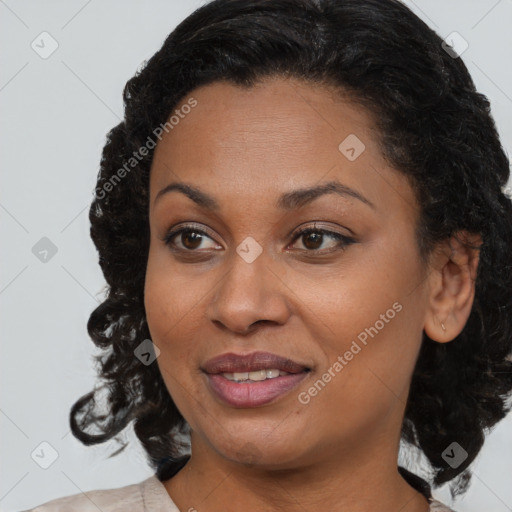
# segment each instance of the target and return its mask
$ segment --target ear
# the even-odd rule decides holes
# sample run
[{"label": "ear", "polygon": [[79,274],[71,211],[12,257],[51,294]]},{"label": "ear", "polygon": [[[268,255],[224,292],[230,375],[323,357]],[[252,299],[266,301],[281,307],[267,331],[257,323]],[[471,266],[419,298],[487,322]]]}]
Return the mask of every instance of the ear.
[{"label": "ear", "polygon": [[473,303],[475,292],[475,283],[479,259],[479,253],[482,240],[480,234],[473,234],[466,231],[459,231],[449,239],[440,243],[433,252],[430,261],[430,271],[427,281],[427,305],[424,326],[424,330],[428,337],[437,342],[444,343],[453,340],[463,329],[469,317]]}]

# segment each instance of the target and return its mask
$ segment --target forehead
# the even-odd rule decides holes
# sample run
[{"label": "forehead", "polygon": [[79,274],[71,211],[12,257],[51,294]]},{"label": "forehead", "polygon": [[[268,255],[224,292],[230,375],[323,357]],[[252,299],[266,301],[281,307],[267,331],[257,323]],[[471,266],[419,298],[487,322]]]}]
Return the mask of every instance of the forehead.
[{"label": "forehead", "polygon": [[231,141],[246,145],[257,143],[260,139],[268,147],[290,142],[310,140],[311,144],[295,147],[296,151],[306,150],[316,142],[315,137],[330,135],[326,143],[332,143],[335,149],[340,136],[355,132],[371,145],[377,134],[369,112],[352,102],[347,95],[325,85],[310,84],[294,79],[269,78],[249,88],[243,88],[228,82],[215,82],[196,89],[188,94],[175,109],[175,115],[193,98],[197,105],[185,115],[171,116],[175,123],[164,136],[164,145],[176,152],[185,144],[190,147],[196,139],[209,143],[209,147],[223,148]]},{"label": "forehead", "polygon": [[[249,195],[257,189],[271,195],[299,185],[312,185],[323,179],[337,179],[354,188],[364,188],[370,199],[382,193],[382,173],[393,173],[391,189],[404,188],[399,194],[409,195],[408,185],[401,174],[386,168],[379,145],[379,135],[371,114],[339,91],[324,85],[312,85],[293,79],[271,78],[249,88],[243,88],[228,82],[215,82],[191,91],[175,109],[175,121],[179,119],[157,145],[154,155],[150,186],[152,199],[170,181],[194,182],[204,188],[222,193],[222,189],[237,190],[239,195]],[[192,99],[196,103],[193,109],[179,110]]]}]

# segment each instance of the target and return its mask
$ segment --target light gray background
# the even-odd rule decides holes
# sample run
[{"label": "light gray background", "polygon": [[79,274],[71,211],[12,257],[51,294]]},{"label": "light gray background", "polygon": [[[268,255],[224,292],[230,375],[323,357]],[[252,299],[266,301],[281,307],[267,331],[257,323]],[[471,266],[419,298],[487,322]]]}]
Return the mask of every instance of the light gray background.
[{"label": "light gray background", "polygon": [[[94,489],[117,487],[141,481],[153,473],[144,463],[138,443],[117,457],[106,459],[118,446],[114,443],[93,447],[82,446],[68,431],[68,411],[76,399],[93,388],[95,380],[91,355],[96,353],[86,331],[87,318],[101,300],[104,283],[89,233],[88,212],[105,135],[123,116],[121,90],[140,65],[156,51],[176,24],[204,2],[199,0],[105,1],[93,0],[53,1],[0,0],[0,59],[1,150],[4,175],[0,195],[2,262],[0,273],[1,341],[2,345],[0,426],[1,436],[0,510],[18,511],[61,496]],[[457,30],[470,44],[463,57],[479,89],[490,98],[495,119],[508,155],[512,147],[512,58],[512,0],[410,0],[405,3],[443,37]],[[512,510],[512,418],[510,414],[490,435],[474,466],[473,485],[464,499],[453,504],[458,512],[503,512]],[[48,59],[42,59],[30,46],[44,30],[50,33],[60,46]],[[43,441],[51,444],[59,456],[47,470],[38,466],[30,455]],[[58,252],[44,264],[31,251],[42,237],[50,238]],[[446,486],[434,494],[451,505]],[[129,430],[126,439],[136,439]]]}]

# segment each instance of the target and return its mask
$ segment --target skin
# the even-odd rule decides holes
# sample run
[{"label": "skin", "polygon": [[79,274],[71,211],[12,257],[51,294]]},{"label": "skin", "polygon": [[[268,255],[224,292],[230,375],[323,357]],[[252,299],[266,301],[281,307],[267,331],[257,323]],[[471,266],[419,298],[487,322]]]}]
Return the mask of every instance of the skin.
[{"label": "skin", "polygon": [[[374,121],[368,112],[326,86],[312,86],[294,79],[270,78],[247,90],[222,81],[203,86],[190,93],[198,105],[165,135],[156,147],[150,179],[150,242],[145,289],[145,306],[152,340],[161,352],[156,360],[170,394],[191,428],[192,458],[182,470],[163,484],[180,510],[217,511],[254,510],[275,511],[318,510],[427,512],[428,502],[396,472],[400,431],[414,365],[421,345],[423,331],[440,344],[454,339],[464,326],[471,310],[478,257],[454,238],[440,244],[426,267],[420,260],[414,228],[420,210],[408,180],[382,158]],[[246,354],[262,349],[307,365],[312,370],[297,388],[272,403],[254,408],[236,408],[223,403],[211,393],[200,367],[210,358],[228,352]],[[397,302],[402,307],[332,379],[306,405],[298,400],[348,350],[359,334],[375,324]],[[336,180],[370,200],[373,207],[352,196],[326,193],[304,205],[282,210],[275,205],[281,194]],[[189,183],[215,199],[219,206],[216,211],[200,206],[178,189],[156,199],[158,192],[172,182]],[[190,233],[174,237],[174,250],[163,240],[170,228],[191,222],[206,233],[196,246]],[[299,226],[314,227],[351,237],[355,241],[343,247],[329,235],[293,238]],[[349,134],[355,134],[365,145],[364,151],[352,162],[337,147]],[[262,247],[262,253],[249,264],[235,250],[249,235]]]}]

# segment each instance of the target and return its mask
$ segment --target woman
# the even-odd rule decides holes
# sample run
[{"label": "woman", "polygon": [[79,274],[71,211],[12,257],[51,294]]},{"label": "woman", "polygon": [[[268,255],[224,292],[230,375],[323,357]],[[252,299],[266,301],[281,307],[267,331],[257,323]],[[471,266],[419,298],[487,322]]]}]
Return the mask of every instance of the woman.
[{"label": "woman", "polygon": [[[108,136],[90,214],[91,232],[109,288],[108,298],[91,314],[87,329],[96,345],[105,350],[98,360],[109,400],[102,411],[93,391],[76,402],[70,416],[73,434],[87,445],[115,438],[131,421],[156,474],[139,484],[57,499],[33,510],[184,510],[213,511],[251,510],[450,511],[432,496],[431,487],[450,482],[453,497],[467,490],[471,464],[482,446],[486,432],[509,412],[505,401],[512,389],[512,321],[512,201],[503,193],[510,171],[484,96],[477,92],[463,62],[420,20],[396,0],[215,0],[199,9],[179,25],[124,90],[125,118]],[[417,448],[429,462],[430,483],[397,464],[400,439]]]}]

